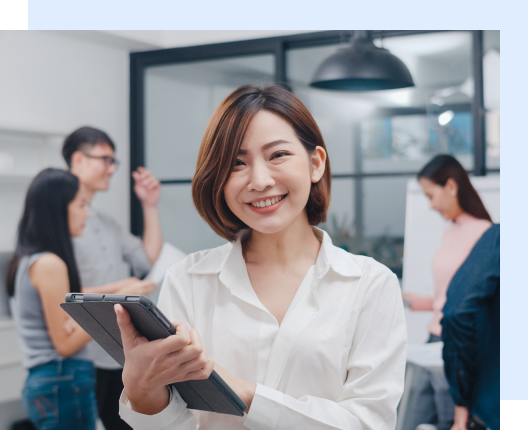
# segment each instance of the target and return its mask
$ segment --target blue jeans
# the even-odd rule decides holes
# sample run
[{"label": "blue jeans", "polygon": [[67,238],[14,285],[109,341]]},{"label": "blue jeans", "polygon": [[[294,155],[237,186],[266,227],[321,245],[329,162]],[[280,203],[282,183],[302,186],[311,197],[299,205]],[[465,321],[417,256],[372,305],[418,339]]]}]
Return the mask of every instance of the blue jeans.
[{"label": "blue jeans", "polygon": [[84,360],[66,359],[62,361],[54,361],[31,368],[23,390],[23,399],[25,407],[31,420],[39,430],[96,430],[97,409],[95,395],[95,371],[92,363]]}]

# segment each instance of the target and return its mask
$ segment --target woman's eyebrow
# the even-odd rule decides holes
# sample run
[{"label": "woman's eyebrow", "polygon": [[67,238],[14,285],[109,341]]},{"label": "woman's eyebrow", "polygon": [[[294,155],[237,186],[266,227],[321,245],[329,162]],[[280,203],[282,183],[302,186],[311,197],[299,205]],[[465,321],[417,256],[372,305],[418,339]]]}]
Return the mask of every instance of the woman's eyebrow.
[{"label": "woman's eyebrow", "polygon": [[273,141],[263,145],[262,150],[265,151],[276,145],[284,143],[289,143],[291,142],[282,139],[278,139],[278,140]]},{"label": "woman's eyebrow", "polygon": [[[288,144],[292,142],[290,142],[282,139],[278,139],[278,140],[273,141],[266,144],[262,146],[262,151],[265,151],[276,145],[286,143]],[[247,150],[243,149],[239,149],[238,153],[239,155],[243,155],[247,154]]]}]

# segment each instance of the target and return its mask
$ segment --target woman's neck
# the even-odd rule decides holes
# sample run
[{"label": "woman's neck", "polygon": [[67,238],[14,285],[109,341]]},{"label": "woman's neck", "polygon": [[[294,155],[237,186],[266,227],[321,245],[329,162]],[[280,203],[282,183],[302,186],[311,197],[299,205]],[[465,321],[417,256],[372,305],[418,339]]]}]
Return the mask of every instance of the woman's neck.
[{"label": "woman's neck", "polygon": [[453,217],[453,222],[457,222],[463,215],[466,215],[466,212],[465,212],[459,207],[457,211],[455,213]]},{"label": "woman's neck", "polygon": [[315,263],[321,244],[316,237],[308,221],[307,214],[303,211],[295,221],[281,231],[271,234],[266,234],[253,230],[247,241],[243,245],[243,253],[246,263],[261,264],[272,264],[287,265],[307,259]]}]

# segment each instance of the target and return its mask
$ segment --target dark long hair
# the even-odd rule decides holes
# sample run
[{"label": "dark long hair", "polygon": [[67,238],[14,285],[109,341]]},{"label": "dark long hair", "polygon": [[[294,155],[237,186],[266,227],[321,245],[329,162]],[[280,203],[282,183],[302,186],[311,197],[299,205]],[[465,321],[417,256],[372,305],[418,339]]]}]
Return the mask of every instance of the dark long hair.
[{"label": "dark long hair", "polygon": [[463,211],[477,218],[492,221],[490,216],[480,198],[477,192],[472,185],[466,171],[456,158],[449,155],[442,154],[436,156],[424,166],[418,174],[418,178],[426,178],[443,187],[445,186],[449,178],[453,179],[458,185],[458,192],[457,197],[459,205]]},{"label": "dark long hair", "polygon": [[63,260],[67,267],[70,287],[70,292],[80,292],[80,280],[74,256],[73,246],[68,223],[68,205],[75,197],[79,188],[79,181],[77,177],[69,172],[59,169],[49,168],[40,172],[32,181],[27,192],[23,214],[19,224],[17,241],[15,253],[9,265],[7,276],[7,291],[9,296],[13,296],[16,273],[21,258],[35,253],[47,251],[53,253]]}]

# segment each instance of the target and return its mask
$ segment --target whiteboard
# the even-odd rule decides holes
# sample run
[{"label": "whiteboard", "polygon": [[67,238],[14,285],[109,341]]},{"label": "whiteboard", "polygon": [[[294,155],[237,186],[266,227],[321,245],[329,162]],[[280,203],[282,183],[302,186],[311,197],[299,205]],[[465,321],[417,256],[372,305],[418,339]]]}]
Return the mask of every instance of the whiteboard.
[{"label": "whiteboard", "polygon": [[[435,252],[440,247],[443,231],[452,223],[444,220],[439,213],[430,209],[428,199],[423,193],[417,179],[410,179],[407,185],[404,252],[402,286],[402,291],[433,296],[433,280],[431,268]],[[479,194],[494,223],[500,223],[500,175],[495,174],[482,177],[472,177],[471,182]],[[427,325],[432,317],[432,312],[406,310],[409,344],[424,343],[428,339]]]}]

